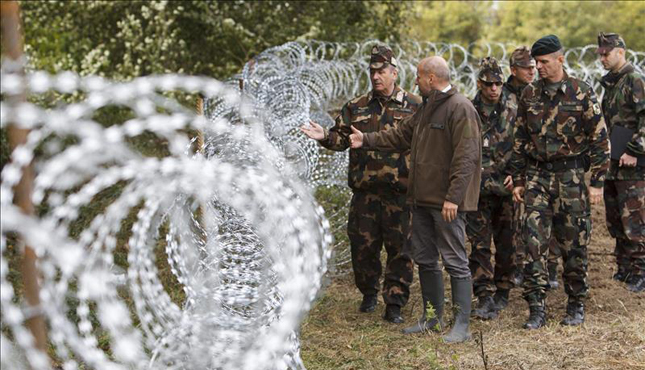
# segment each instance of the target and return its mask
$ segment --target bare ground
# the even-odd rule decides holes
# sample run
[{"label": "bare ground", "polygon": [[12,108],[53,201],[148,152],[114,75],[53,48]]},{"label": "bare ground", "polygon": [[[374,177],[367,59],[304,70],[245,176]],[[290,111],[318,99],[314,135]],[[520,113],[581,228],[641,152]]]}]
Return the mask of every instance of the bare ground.
[{"label": "bare ground", "polygon": [[[519,289],[512,290],[509,306],[493,321],[472,321],[471,328],[474,339],[466,343],[449,345],[442,342],[438,334],[403,335],[398,330],[419,318],[421,311],[421,298],[417,280],[413,285],[410,301],[403,311],[407,323],[400,325],[390,324],[380,318],[385,306],[380,301],[376,312],[368,314],[358,312],[361,295],[354,286],[351,275],[332,281],[322,298],[317,302],[302,326],[302,357],[308,369],[496,369],[505,370],[520,369],[543,370],[550,369],[645,370],[645,293],[635,294],[626,290],[623,285],[610,279],[616,268],[612,254],[613,244],[604,224],[604,209],[599,205],[593,209],[593,233],[589,253],[589,281],[591,288],[586,308],[586,322],[580,327],[564,327],[558,324],[564,313],[566,298],[562,288],[547,294],[547,326],[535,331],[523,330],[522,325],[528,316],[528,309]],[[447,289],[446,297],[450,297],[448,277],[444,274]]]}]

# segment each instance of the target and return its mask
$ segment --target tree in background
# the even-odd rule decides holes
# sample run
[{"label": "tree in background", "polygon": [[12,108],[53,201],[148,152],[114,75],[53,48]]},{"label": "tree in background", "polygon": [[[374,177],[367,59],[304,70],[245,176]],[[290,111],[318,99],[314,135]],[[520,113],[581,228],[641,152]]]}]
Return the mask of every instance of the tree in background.
[{"label": "tree in background", "polygon": [[499,1],[497,10],[491,9],[495,16],[492,23],[487,26],[486,39],[490,40],[530,45],[540,37],[552,33],[558,35],[565,47],[583,46],[596,43],[596,37],[599,32],[616,32],[622,35],[630,49],[645,51],[645,6],[645,2],[593,1],[553,2],[539,2]]},{"label": "tree in background", "polygon": [[467,46],[468,44],[478,41],[485,34],[484,30],[490,21],[492,5],[492,1],[475,2],[471,1],[437,1],[433,2],[417,2],[407,18],[411,28],[408,35],[411,40],[422,41],[455,43]]},{"label": "tree in background", "polygon": [[269,1],[262,2],[238,1],[217,2],[213,1],[152,1],[148,2],[116,1],[28,2],[24,0],[21,4],[23,16],[26,50],[33,68],[52,71],[69,70],[82,74],[97,74],[112,78],[123,79],[156,73],[183,73],[204,75],[224,79],[239,71],[246,62],[265,49],[301,38],[307,38],[331,41],[355,41],[375,38],[386,41],[399,41],[406,27],[403,19],[411,5],[407,3],[331,2]]},{"label": "tree in background", "polygon": [[456,43],[466,46],[472,43],[483,42],[497,42],[530,45],[542,36],[552,33],[557,34],[565,47],[577,47],[596,43],[596,37],[599,32],[618,32],[623,36],[629,48],[636,50],[645,50],[645,2],[631,1],[570,1],[562,2],[540,1],[438,1],[434,2],[416,2],[406,18],[411,27],[407,35],[411,40]]}]

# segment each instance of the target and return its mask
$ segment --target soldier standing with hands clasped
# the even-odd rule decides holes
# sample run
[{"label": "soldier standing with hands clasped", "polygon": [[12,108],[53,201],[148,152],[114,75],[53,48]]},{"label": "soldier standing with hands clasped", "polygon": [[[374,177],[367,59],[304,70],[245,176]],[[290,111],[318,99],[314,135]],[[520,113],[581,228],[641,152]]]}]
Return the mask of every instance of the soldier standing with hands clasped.
[{"label": "soldier standing with hands clasped", "polygon": [[[554,235],[560,245],[564,261],[564,285],[568,298],[566,313],[561,325],[579,325],[584,322],[584,302],[588,294],[587,269],[587,248],[591,233],[590,204],[601,202],[605,175],[608,167],[609,145],[605,123],[596,97],[591,86],[582,81],[567,75],[563,68],[564,60],[563,49],[557,36],[549,35],[538,40],[531,48],[531,55],[535,58],[540,79],[524,89],[518,103],[518,111],[514,137],[514,148],[511,162],[514,183],[513,196],[516,201],[525,203],[526,213],[523,234],[527,249],[527,259],[524,270],[523,295],[529,304],[530,316],[524,325],[525,329],[538,329],[546,324],[545,303],[547,280],[545,260],[550,238]],[[591,186],[587,187],[583,175],[591,168]]]},{"label": "soldier standing with hands clasped", "polygon": [[603,111],[611,139],[612,157],[606,179],[604,193],[607,226],[610,233],[616,240],[615,251],[618,269],[614,276],[616,280],[626,282],[628,290],[642,293],[645,289],[645,77],[634,70],[633,66],[625,58],[626,43],[618,34],[600,33],[598,37],[598,54],[603,67],[610,72],[602,78],[601,83],[605,89],[602,103]]}]

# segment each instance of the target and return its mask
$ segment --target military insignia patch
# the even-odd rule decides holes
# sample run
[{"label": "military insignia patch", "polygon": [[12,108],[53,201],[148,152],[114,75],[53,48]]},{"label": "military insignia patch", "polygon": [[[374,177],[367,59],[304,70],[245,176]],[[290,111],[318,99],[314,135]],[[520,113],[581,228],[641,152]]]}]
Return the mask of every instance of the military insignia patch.
[{"label": "military insignia patch", "polygon": [[600,115],[601,114],[601,110],[599,105],[598,103],[594,103],[593,106],[593,110],[596,115]]}]

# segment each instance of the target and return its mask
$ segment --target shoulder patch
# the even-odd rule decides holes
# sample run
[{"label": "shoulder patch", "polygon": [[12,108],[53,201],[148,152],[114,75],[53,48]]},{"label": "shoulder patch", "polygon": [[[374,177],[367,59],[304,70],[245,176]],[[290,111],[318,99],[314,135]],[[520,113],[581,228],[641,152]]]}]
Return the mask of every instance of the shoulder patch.
[{"label": "shoulder patch", "polygon": [[593,106],[593,108],[594,114],[599,115],[601,114],[601,110],[599,104],[596,102],[594,102],[592,106]]}]

